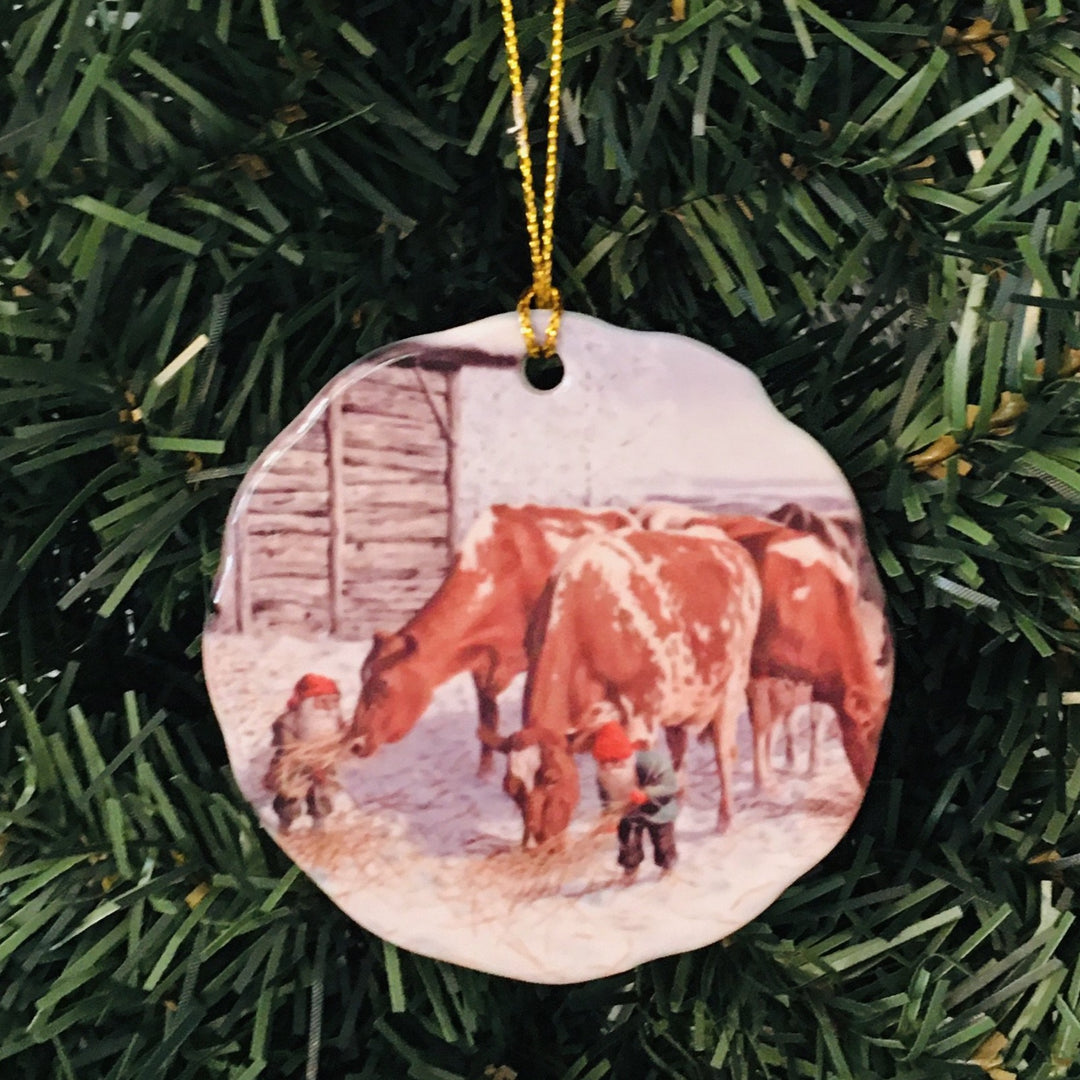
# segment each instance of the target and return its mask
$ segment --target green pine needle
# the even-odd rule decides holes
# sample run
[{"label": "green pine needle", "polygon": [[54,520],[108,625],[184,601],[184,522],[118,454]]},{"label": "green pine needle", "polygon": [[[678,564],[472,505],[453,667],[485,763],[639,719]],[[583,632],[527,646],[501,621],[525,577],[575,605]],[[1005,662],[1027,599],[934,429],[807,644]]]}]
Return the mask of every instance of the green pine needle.
[{"label": "green pine needle", "polygon": [[[19,1077],[391,1077],[548,1080],[1008,1077],[1054,1080],[1080,1071],[1080,947],[1073,914],[1080,882],[1080,542],[1080,201],[1076,189],[1080,17],[1065,3],[838,3],[686,0],[684,20],[667,0],[569,5],[556,267],[567,305],[627,326],[684,333],[727,351],[756,371],[781,409],[827,446],[853,483],[886,585],[897,642],[897,692],[867,804],[838,850],[729,941],[583,986],[550,989],[500,980],[400,952],[352,925],[268,840],[234,787],[195,658],[227,506],[245,468],[330,376],[378,345],[511,309],[528,273],[496,4],[487,2],[333,4],[316,0],[28,0],[0,11],[0,431],[0,675],[0,1072]],[[542,100],[547,7],[519,3],[524,65],[540,72],[532,108]]]}]

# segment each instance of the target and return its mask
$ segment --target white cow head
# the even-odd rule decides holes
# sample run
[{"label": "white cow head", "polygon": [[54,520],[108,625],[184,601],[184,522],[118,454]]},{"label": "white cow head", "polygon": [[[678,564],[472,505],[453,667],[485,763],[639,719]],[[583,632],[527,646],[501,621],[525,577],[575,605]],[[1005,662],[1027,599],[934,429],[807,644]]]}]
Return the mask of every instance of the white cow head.
[{"label": "white cow head", "polygon": [[503,785],[505,791],[514,800],[523,816],[523,845],[542,844],[564,832],[579,798],[579,786],[577,770],[565,736],[535,728],[526,728],[506,737],[500,737],[484,729],[478,731],[479,738],[486,745],[507,755],[507,770]]}]

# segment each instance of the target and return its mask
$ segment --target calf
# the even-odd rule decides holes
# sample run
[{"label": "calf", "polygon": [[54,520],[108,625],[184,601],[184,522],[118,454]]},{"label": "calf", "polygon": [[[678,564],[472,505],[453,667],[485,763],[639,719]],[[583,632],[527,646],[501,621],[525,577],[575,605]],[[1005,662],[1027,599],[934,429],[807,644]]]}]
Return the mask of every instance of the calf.
[{"label": "calf", "polygon": [[[375,633],[372,647],[361,669],[361,692],[349,732],[353,754],[368,756],[384,743],[398,741],[414,727],[428,706],[437,687],[459,673],[470,672],[477,690],[481,730],[493,733],[498,729],[497,697],[526,666],[525,637],[529,618],[560,555],[581,536],[628,526],[633,520],[623,511],[497,505],[482,513],[468,532],[445,580],[420,611],[395,633]],[[482,744],[479,773],[491,771],[492,749]]]},{"label": "calf", "polygon": [[629,531],[591,536],[574,545],[560,562],[534,614],[529,641],[530,661],[522,730],[504,741],[486,735],[488,744],[509,754],[505,788],[522,810],[525,843],[547,841],[565,829],[579,794],[573,751],[586,749],[596,731],[616,714],[636,745],[650,745],[662,729],[668,735],[677,767],[688,735],[708,733],[713,739],[720,782],[719,828],[726,827],[733,813],[732,782],[737,720],[745,698],[752,645],[761,608],[761,588],[751,558],[719,529],[693,527],[680,533]]}]

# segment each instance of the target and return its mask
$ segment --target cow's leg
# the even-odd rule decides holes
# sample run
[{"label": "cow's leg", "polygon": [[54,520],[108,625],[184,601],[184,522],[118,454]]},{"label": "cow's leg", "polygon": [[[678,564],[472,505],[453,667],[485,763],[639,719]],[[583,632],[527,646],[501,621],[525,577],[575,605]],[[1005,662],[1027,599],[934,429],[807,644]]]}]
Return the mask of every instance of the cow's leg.
[{"label": "cow's leg", "polygon": [[720,792],[717,831],[725,831],[732,822],[734,815],[734,793],[733,780],[737,751],[738,721],[744,697],[743,688],[747,686],[745,668],[730,680],[723,696],[720,709],[710,725],[713,733],[715,753],[720,784]]},{"label": "cow's leg", "polygon": [[791,708],[788,712],[784,722],[784,727],[786,735],[785,760],[785,767],[788,772],[793,772],[795,765],[795,750],[797,734],[796,725],[796,710]]},{"label": "cow's leg", "polygon": [[664,727],[664,732],[672,763],[676,771],[681,770],[688,743],[688,734],[686,728],[682,726]]},{"label": "cow's leg", "polygon": [[772,724],[769,680],[764,678],[755,678],[750,680],[748,688],[748,702],[753,744],[753,759],[755,784],[759,790],[766,790],[772,786],[771,758]]},{"label": "cow's leg", "polygon": [[737,752],[734,723],[725,722],[724,718],[719,718],[712,726],[715,753],[720,789],[717,829],[722,832],[726,830],[732,821],[734,813],[733,782],[734,766]]},{"label": "cow's leg", "polygon": [[811,701],[808,708],[809,742],[809,750],[807,774],[812,776],[817,774],[819,760],[819,744],[821,723],[820,712],[820,707]]},{"label": "cow's leg", "polygon": [[687,781],[684,767],[686,752],[689,741],[689,735],[687,729],[682,726],[664,728],[665,737],[677,779],[678,786],[680,793],[686,791]]},{"label": "cow's leg", "polygon": [[[491,679],[474,672],[473,676],[478,698],[480,730],[490,732],[492,736],[498,735],[499,717],[495,688]],[[483,777],[490,775],[494,767],[494,750],[482,740],[477,775]]]}]

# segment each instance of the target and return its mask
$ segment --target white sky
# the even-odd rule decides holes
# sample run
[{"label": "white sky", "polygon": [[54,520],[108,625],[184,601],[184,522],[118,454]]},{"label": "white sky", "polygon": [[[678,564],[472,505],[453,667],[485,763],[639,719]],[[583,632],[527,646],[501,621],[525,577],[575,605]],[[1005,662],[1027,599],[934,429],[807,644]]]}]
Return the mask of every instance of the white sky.
[{"label": "white sky", "polygon": [[[627,331],[585,316],[565,315],[558,345],[567,373],[559,387],[545,395],[535,392],[512,370],[469,367],[458,374],[456,486],[460,528],[491,502],[537,502],[553,504],[619,504],[657,497],[707,499],[715,492],[718,503],[754,488],[796,499],[800,496],[851,498],[839,468],[816,442],[781,416],[749,370],[706,345],[675,335]],[[516,315],[510,313],[420,340],[428,344],[465,345],[501,355],[523,350]]]}]

